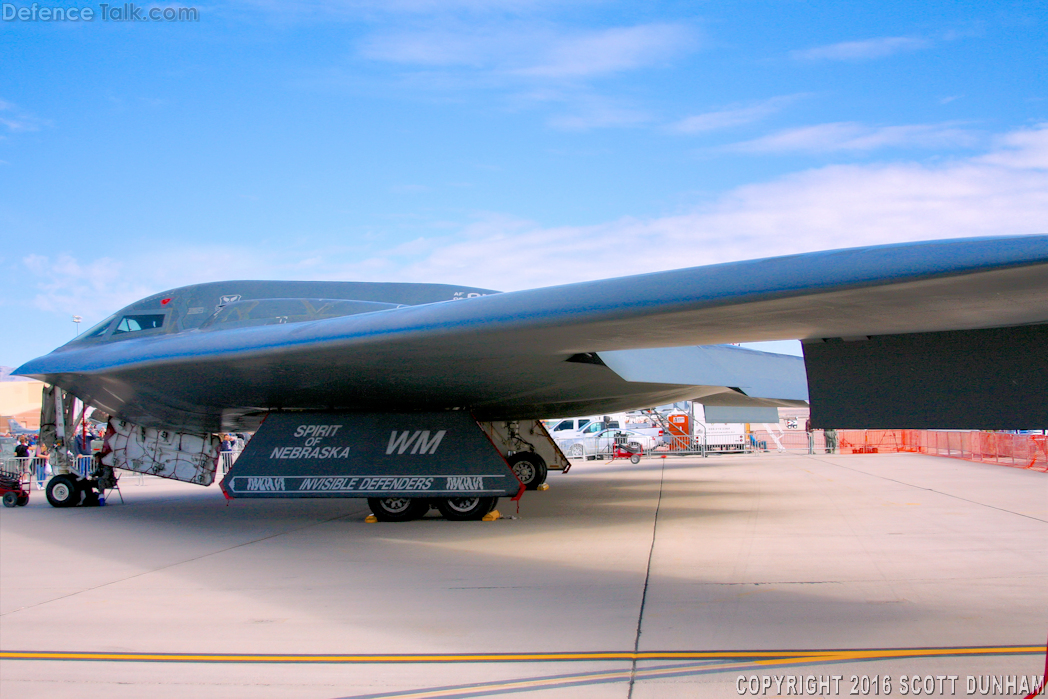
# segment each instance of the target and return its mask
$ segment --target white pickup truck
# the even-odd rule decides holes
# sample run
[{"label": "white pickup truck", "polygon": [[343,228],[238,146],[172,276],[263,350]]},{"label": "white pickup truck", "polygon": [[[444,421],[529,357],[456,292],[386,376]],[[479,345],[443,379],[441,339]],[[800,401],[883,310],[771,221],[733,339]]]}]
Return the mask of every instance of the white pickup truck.
[{"label": "white pickup truck", "polygon": [[576,458],[592,452],[594,438],[607,430],[626,430],[643,436],[645,438],[636,440],[646,451],[650,450],[664,442],[664,432],[661,427],[643,423],[627,423],[625,413],[617,414],[570,418],[562,418],[544,421],[550,434],[564,453]]}]

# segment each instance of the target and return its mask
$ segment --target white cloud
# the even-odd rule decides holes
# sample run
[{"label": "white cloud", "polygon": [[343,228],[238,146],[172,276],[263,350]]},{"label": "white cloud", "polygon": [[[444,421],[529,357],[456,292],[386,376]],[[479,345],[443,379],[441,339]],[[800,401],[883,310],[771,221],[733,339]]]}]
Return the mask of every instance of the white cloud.
[{"label": "white cloud", "polygon": [[360,45],[361,55],[368,59],[424,67],[469,66],[478,68],[491,65],[500,54],[505,59],[523,50],[522,42],[480,30],[466,30],[454,31],[441,29],[391,34],[374,34],[366,38]]},{"label": "white cloud", "polygon": [[442,28],[390,34],[372,34],[361,43],[360,51],[365,58],[424,68],[442,67],[478,70],[504,76],[549,80],[590,78],[635,69],[663,61],[688,49],[693,42],[692,31],[680,24],[653,24],[613,28],[596,31],[567,31],[544,26],[497,23],[486,26],[471,25],[467,28]]},{"label": "white cloud", "polygon": [[1034,128],[1015,131],[1004,135],[997,139],[997,149],[980,159],[981,162],[1013,168],[1048,169],[1048,140],[1045,136],[1048,131],[1048,123],[1043,123]]},{"label": "white cloud", "polygon": [[752,104],[708,112],[687,117],[671,125],[670,129],[677,132],[692,134],[737,126],[759,121],[777,112],[785,106],[797,99],[800,95],[789,95],[775,97]]},{"label": "white cloud", "polygon": [[853,122],[836,122],[784,130],[756,139],[731,145],[728,150],[758,153],[809,152],[820,153],[842,151],[863,152],[888,147],[950,148],[974,146],[978,140],[976,135],[951,123],[925,125],[921,124],[877,127]]},{"label": "white cloud", "polygon": [[682,24],[658,23],[584,31],[566,29],[546,24],[499,20],[482,23],[461,24],[442,22],[434,29],[370,35],[359,44],[360,55],[367,59],[392,64],[401,68],[400,78],[412,87],[433,90],[483,89],[501,91],[508,109],[529,109],[541,104],[558,111],[546,121],[553,128],[571,130],[632,126],[653,120],[646,110],[630,104],[628,99],[604,95],[593,86],[598,79],[655,66],[691,50],[697,41],[693,29]]},{"label": "white cloud", "polygon": [[885,57],[901,52],[918,50],[929,46],[930,42],[924,39],[911,37],[882,37],[867,40],[843,42],[802,50],[797,50],[790,53],[792,58],[804,60],[865,60]]},{"label": "white cloud", "polygon": [[602,75],[634,69],[663,61],[684,50],[692,43],[692,32],[679,24],[650,24],[581,33],[560,37],[545,49],[533,65],[520,68],[516,72],[523,75],[552,78],[569,78]]},{"label": "white cloud", "polygon": [[571,113],[551,117],[548,122],[551,127],[566,130],[585,130],[593,128],[622,127],[636,126],[651,121],[651,115],[641,110],[618,104],[613,101],[594,97],[582,97],[570,106]]},{"label": "white cloud", "polygon": [[[845,247],[932,239],[1044,233],[1048,214],[1048,125],[1002,135],[990,152],[935,165],[909,162],[821,167],[730,190],[712,202],[687,213],[649,219],[626,218],[587,226],[542,227],[518,218],[488,214],[450,234],[431,235],[364,257],[343,243],[327,247],[312,245],[309,255],[261,248],[165,251],[166,267],[157,270],[153,251],[143,250],[141,259],[77,261],[59,257],[60,274],[42,257],[29,258],[40,290],[35,304],[41,309],[80,313],[88,322],[150,293],[180,285],[225,278],[328,279],[459,283],[498,289],[511,290],[744,259]],[[99,309],[91,320],[83,309]]]},{"label": "white cloud", "polygon": [[485,14],[525,14],[565,4],[564,0],[240,0],[232,4],[264,10],[276,15],[289,16],[315,16],[327,18],[345,18],[349,19],[412,15]]},{"label": "white cloud", "polygon": [[137,277],[125,267],[125,261],[106,257],[80,261],[68,254],[60,254],[53,257],[32,253],[21,261],[36,278],[36,293],[33,304],[42,311],[82,315],[87,323],[86,327],[129,302],[128,297],[140,298],[157,290],[147,275]]},{"label": "white cloud", "polygon": [[40,121],[31,115],[21,110],[14,104],[0,99],[0,125],[12,132],[37,131],[40,125]]}]

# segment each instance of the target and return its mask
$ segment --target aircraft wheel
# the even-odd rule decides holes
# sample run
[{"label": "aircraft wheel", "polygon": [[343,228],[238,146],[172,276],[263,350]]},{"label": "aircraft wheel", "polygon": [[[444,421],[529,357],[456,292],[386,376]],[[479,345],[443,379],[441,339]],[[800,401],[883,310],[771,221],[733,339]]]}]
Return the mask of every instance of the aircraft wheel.
[{"label": "aircraft wheel", "polygon": [[427,513],[430,507],[429,501],[420,498],[391,497],[387,498],[368,498],[368,504],[376,518],[380,521],[389,522],[401,522],[419,519]]},{"label": "aircraft wheel", "polygon": [[494,509],[498,499],[497,497],[456,497],[454,498],[444,498],[436,501],[437,508],[446,519],[453,521],[464,521],[479,520]]},{"label": "aircraft wheel", "polygon": [[12,491],[4,494],[2,499],[4,507],[16,507],[18,504],[19,497],[18,493]]},{"label": "aircraft wheel", "polygon": [[509,464],[519,480],[530,490],[534,490],[547,479],[547,465],[540,456],[532,452],[520,452],[508,458]]},{"label": "aircraft wheel", "polygon": [[78,505],[81,497],[81,491],[73,477],[68,475],[59,475],[51,478],[46,489],[46,497],[51,505],[58,508],[71,507]]}]

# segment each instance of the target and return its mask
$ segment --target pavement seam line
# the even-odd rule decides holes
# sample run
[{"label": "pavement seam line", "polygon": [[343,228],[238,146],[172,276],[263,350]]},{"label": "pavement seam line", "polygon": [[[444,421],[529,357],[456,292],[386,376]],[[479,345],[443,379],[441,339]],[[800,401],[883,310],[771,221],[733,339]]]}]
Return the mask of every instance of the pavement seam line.
[{"label": "pavement seam line", "polygon": [[248,541],[190,558],[107,582],[91,587],[83,589],[0,614],[1,618],[41,606],[73,597],[85,593],[154,573],[162,571],[250,545],[278,537],[352,516],[348,513],[323,520]]},{"label": "pavement seam line", "polygon": [[642,625],[650,579],[653,555],[655,546],[658,520],[661,505],[661,501],[664,490],[665,468],[666,461],[663,460],[660,476],[659,492],[653,522],[651,539],[641,602],[638,617],[634,648],[634,656],[632,660],[630,672],[627,699],[632,699],[632,694],[635,683],[637,670],[637,655],[639,651],[639,644],[642,631]]},{"label": "pavement seam line", "polygon": [[902,481],[892,478],[871,473],[839,464],[812,456],[812,459],[824,464],[836,466],[858,473],[908,486],[909,487],[934,493],[992,509],[1002,512],[1030,519],[1039,522],[1048,524],[1048,520],[994,506],[989,504],[976,501],[934,489]]}]

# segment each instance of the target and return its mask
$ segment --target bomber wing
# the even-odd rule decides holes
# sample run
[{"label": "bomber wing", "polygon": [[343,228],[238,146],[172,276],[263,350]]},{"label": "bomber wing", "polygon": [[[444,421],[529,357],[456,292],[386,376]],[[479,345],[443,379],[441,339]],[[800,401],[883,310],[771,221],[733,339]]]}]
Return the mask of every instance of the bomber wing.
[{"label": "bomber wing", "polygon": [[605,362],[606,353],[626,350],[782,339],[860,338],[1048,324],[1048,235],[916,243],[830,251],[731,263],[470,298],[292,324],[240,328],[218,332],[190,331],[79,348],[70,347],[27,363],[16,372],[54,383],[109,412],[143,424],[212,430],[249,425],[251,413],[281,408],[402,410],[466,408],[495,419],[638,407],[732,389],[715,383],[695,389],[696,373],[681,381],[628,380],[613,370],[622,357]]}]

